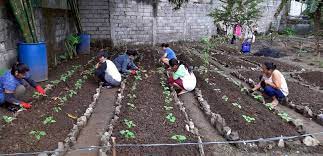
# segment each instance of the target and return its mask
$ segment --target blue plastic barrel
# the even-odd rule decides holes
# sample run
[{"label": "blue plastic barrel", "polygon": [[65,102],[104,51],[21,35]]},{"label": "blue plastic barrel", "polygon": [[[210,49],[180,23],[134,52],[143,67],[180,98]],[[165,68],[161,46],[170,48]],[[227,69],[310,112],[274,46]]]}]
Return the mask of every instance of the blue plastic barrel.
[{"label": "blue plastic barrel", "polygon": [[48,71],[47,54],[46,45],[43,41],[38,43],[19,43],[18,46],[18,56],[19,62],[26,64],[30,69],[31,78],[35,81],[37,82],[44,81],[48,79]]},{"label": "blue plastic barrel", "polygon": [[79,35],[80,39],[80,43],[77,46],[77,53],[80,54],[90,54],[90,35],[88,34],[81,34]]}]

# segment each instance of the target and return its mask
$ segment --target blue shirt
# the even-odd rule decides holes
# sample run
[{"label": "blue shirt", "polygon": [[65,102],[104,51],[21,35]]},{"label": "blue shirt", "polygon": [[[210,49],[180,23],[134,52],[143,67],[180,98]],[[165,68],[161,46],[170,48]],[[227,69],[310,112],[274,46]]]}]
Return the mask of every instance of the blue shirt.
[{"label": "blue shirt", "polygon": [[170,60],[175,58],[176,60],[176,55],[174,51],[172,49],[168,48],[166,48],[165,51],[166,55],[167,53],[166,57]]},{"label": "blue shirt", "polygon": [[129,73],[129,70],[138,68],[134,63],[129,57],[127,54],[122,54],[124,55],[119,55],[118,57],[113,60],[113,62],[116,66],[119,72],[122,73]]}]

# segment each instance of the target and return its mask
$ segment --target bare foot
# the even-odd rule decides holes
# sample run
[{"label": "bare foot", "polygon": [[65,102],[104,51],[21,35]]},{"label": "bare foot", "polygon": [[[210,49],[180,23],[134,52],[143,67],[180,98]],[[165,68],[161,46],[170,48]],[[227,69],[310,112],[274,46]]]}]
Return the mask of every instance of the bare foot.
[{"label": "bare foot", "polygon": [[276,107],[278,105],[279,101],[276,99],[274,99],[271,103],[273,107]]}]

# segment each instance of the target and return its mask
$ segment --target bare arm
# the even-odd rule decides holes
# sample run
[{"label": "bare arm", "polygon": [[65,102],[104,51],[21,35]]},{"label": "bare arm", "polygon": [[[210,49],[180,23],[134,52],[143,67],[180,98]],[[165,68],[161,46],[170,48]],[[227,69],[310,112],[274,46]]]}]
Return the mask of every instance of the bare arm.
[{"label": "bare arm", "polygon": [[272,77],[273,82],[266,82],[266,84],[271,86],[272,87],[277,89],[281,89],[281,83],[280,78],[275,72],[274,74],[273,72]]}]

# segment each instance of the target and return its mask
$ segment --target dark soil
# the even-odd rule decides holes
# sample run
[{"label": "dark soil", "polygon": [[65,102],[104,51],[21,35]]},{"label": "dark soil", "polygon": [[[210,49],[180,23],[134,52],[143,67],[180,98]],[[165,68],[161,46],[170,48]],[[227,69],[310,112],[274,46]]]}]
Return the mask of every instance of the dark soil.
[{"label": "dark soil", "polygon": [[[285,122],[277,116],[268,110],[260,103],[256,101],[250,97],[246,95],[241,93],[239,88],[235,86],[232,82],[230,82],[223,77],[217,74],[212,74],[208,77],[209,79],[209,83],[213,83],[216,85],[211,86],[202,80],[204,79],[201,75],[197,74],[198,79],[199,83],[199,88],[201,88],[203,95],[210,105],[212,111],[221,115],[225,119],[228,126],[234,130],[238,131],[239,135],[242,139],[253,139],[273,137],[280,136],[280,135],[287,136],[298,135],[298,134],[294,127]],[[246,115],[251,116],[255,118],[255,122],[251,123],[247,123],[241,115]],[[235,102],[241,105],[241,109],[233,106],[232,103],[236,103]],[[223,96],[227,96],[229,98],[227,102],[222,99]],[[215,91],[214,89],[220,89],[220,92]]]},{"label": "dark soil", "polygon": [[[77,95],[71,98],[61,107],[63,110],[57,113],[53,111],[53,108],[58,106],[58,101],[51,98],[67,94],[65,88],[70,88],[75,85],[76,80],[80,78],[80,72],[75,74],[71,77],[67,83],[62,83],[58,84],[57,88],[52,91],[50,96],[34,103],[32,109],[23,112],[19,115],[17,120],[15,120],[10,124],[5,126],[0,132],[1,136],[0,143],[0,149],[1,153],[26,152],[42,151],[47,150],[52,150],[57,148],[57,143],[64,141],[68,134],[74,123],[76,123],[75,119],[68,117],[67,113],[77,117],[81,116],[92,100],[92,97],[98,85],[92,77],[85,82],[82,87],[79,91]],[[31,130],[45,131],[47,135],[41,138],[38,142],[33,135],[32,137],[29,133]],[[56,123],[45,125],[43,123],[44,119],[49,116],[53,116],[56,121]],[[68,67],[65,69],[69,69]]]},{"label": "dark soil", "polygon": [[[321,98],[323,95],[322,93],[316,91],[309,88],[298,83],[289,81],[287,80],[288,87],[289,89],[289,93],[288,97],[289,101],[291,101],[295,104],[305,106],[309,106],[309,107],[315,114],[322,112],[323,106],[323,99]],[[251,71],[247,72],[239,72],[240,74],[246,78],[250,78],[256,82],[258,82],[259,72]]]},{"label": "dark soil", "polygon": [[235,69],[252,68],[256,68],[257,66],[248,62],[241,60],[238,59],[232,56],[220,54],[213,54],[212,57],[214,57],[216,60],[217,61],[224,66],[228,68]]},{"label": "dark soil", "polygon": [[[170,138],[175,134],[180,135],[185,135],[188,139],[184,142],[197,142],[197,138],[185,130],[185,118],[177,106],[173,105],[173,110],[169,111],[176,117],[176,123],[171,123],[166,119],[167,113],[164,107],[164,99],[160,82],[160,76],[162,75],[155,72],[156,68],[154,64],[152,53],[145,51],[143,61],[144,64],[140,64],[141,67],[148,70],[147,76],[142,76],[143,80],[138,82],[137,89],[130,94],[136,94],[135,100],[132,103],[126,94],[130,93],[131,83],[126,85],[128,86],[125,92],[125,98],[122,103],[123,105],[118,123],[115,125],[113,134],[116,138],[118,144],[145,144],[168,143],[177,143]],[[168,147],[165,146],[161,147],[139,147],[137,148],[121,147],[117,149],[118,155],[158,155],[162,156],[175,155],[197,155],[198,150],[196,146],[185,146]],[[124,123],[124,119],[132,120],[137,125],[129,130],[135,132],[135,139],[125,139],[119,132],[128,128]],[[132,109],[126,104],[129,102],[134,104],[136,108]]]},{"label": "dark soil", "polygon": [[323,72],[313,71],[309,72],[305,72],[300,74],[297,74],[309,84],[316,86],[323,87]]},{"label": "dark soil", "polygon": [[301,69],[301,68],[297,66],[289,65],[289,64],[278,61],[272,58],[264,57],[251,56],[249,57],[244,57],[241,59],[248,61],[252,63],[254,63],[260,66],[261,65],[266,62],[273,62],[277,67],[277,69],[283,72],[285,72],[300,71]]}]

